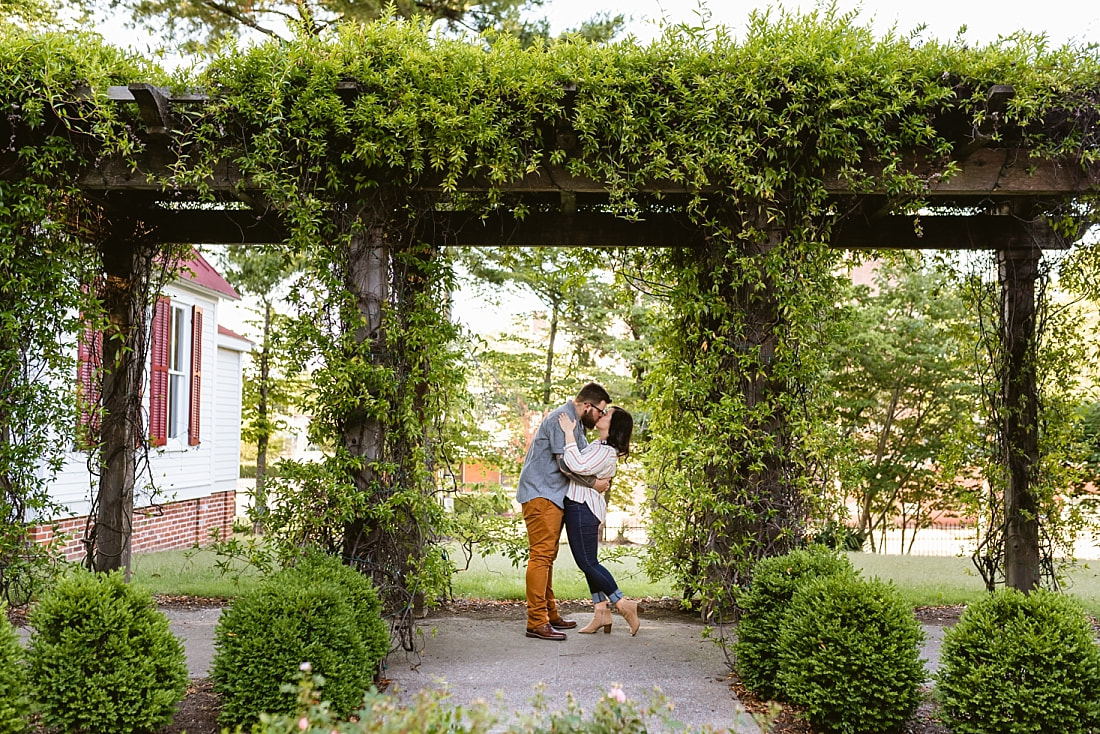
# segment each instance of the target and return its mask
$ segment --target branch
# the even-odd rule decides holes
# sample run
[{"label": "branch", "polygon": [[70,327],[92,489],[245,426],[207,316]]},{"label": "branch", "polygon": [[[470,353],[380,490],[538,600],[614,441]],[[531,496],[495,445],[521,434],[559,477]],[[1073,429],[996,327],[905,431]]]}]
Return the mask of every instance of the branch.
[{"label": "branch", "polygon": [[253,19],[240,13],[238,10],[216,0],[202,0],[202,4],[217,13],[223,14],[252,29],[272,37],[281,41],[285,40],[275,32],[260,25]]}]

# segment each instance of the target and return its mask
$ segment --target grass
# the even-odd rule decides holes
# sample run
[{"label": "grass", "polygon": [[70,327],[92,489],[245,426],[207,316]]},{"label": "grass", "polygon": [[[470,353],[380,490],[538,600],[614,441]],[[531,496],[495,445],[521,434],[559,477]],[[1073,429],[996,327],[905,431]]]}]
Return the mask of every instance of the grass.
[{"label": "grass", "polygon": [[233,573],[224,573],[217,565],[219,558],[212,550],[198,549],[189,549],[135,554],[131,563],[131,575],[133,582],[149,589],[155,594],[229,598],[235,597],[255,584],[260,577],[259,573],[239,563],[232,564]]},{"label": "grass", "polygon": [[[896,556],[860,553],[852,553],[848,555],[863,577],[877,577],[895,582],[907,602],[915,606],[956,605],[976,601],[986,593],[984,583],[969,557]],[[1100,619],[1100,567],[1093,562],[1081,561],[1075,566],[1065,570],[1060,582],[1062,590],[1080,601],[1087,613]]]},{"label": "grass", "polygon": [[958,557],[902,556],[863,553],[847,553],[854,566],[864,578],[876,577],[895,583],[905,600],[913,606],[932,606],[965,604],[976,601],[986,593],[984,583],[970,559]]},{"label": "grass", "polygon": [[[894,582],[908,603],[915,606],[960,605],[975,601],[985,595],[984,584],[969,558],[887,555],[852,553],[848,557],[864,577],[877,577]],[[133,558],[132,573],[134,580],[158,594],[232,598],[253,585],[259,577],[256,572],[243,569],[239,579],[221,572],[215,564],[218,556],[208,549],[138,554]],[[454,574],[451,591],[455,597],[504,600],[524,599],[525,565],[515,566],[503,554],[472,557],[468,567]],[[650,581],[640,567],[637,549],[626,548],[622,551],[607,549],[604,562],[627,595],[633,597],[678,597],[679,593],[668,580]],[[1092,616],[1100,618],[1100,566],[1082,562],[1065,573],[1062,589],[1078,599]],[[554,588],[558,597],[564,599],[586,599],[590,597],[584,578],[573,562],[567,545],[563,544],[554,572]],[[466,562],[457,549],[452,549],[452,559],[461,566]]]},{"label": "grass", "polygon": [[[468,569],[457,572],[452,579],[452,592],[455,597],[504,600],[522,600],[525,596],[525,564],[515,567],[509,559],[500,554],[487,556],[476,556],[470,560]],[[614,577],[623,592],[631,598],[673,596],[676,592],[667,580],[650,581],[641,569],[637,550],[625,549],[619,552],[601,553],[601,561]],[[563,599],[590,599],[591,595],[583,575],[575,565],[567,545],[563,543],[554,567],[553,587],[556,597]],[[458,552],[452,552],[452,560],[461,566],[465,560]],[[621,555],[617,559],[604,557],[609,555]]]}]

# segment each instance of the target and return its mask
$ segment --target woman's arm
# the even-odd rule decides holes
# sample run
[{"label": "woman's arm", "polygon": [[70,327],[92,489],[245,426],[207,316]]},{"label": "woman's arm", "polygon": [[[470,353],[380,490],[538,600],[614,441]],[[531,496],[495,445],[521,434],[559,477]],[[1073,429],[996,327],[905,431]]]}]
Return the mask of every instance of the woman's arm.
[{"label": "woman's arm", "polygon": [[575,443],[567,443],[562,461],[568,470],[573,474],[601,476],[605,477],[613,475],[617,457],[617,453],[614,448],[602,443],[591,444],[583,450],[579,449]]},{"label": "woman's arm", "polygon": [[[559,415],[558,422],[564,433],[565,449],[565,455],[558,457],[559,470],[577,484],[594,489],[598,492],[606,492],[610,487],[610,479],[597,477],[596,472],[578,472],[569,466],[570,461],[580,455],[576,444],[574,432],[577,422],[564,412]],[[591,445],[586,450],[599,447]]]}]

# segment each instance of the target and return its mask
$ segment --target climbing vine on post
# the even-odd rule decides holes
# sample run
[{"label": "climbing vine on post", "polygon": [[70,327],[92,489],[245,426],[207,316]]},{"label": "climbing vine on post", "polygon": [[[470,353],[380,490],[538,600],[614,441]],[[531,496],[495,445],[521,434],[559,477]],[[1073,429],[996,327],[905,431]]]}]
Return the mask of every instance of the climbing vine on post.
[{"label": "climbing vine on post", "polygon": [[[501,38],[490,47],[439,38],[424,24],[383,21],[225,52],[194,83],[207,97],[175,106],[170,145],[159,147],[105,113],[66,121],[99,156],[129,159],[143,146],[177,158],[152,200],[213,208],[232,197],[261,217],[273,211],[307,265],[295,290],[300,315],[294,334],[301,364],[313,371],[313,437],[333,453],[325,463],[290,470],[273,534],[288,552],[304,542],[324,544],[394,588],[390,610],[397,614],[422,590],[430,599],[444,587],[446,562],[432,544],[448,530],[436,500],[437,424],[448,396],[464,388],[444,304],[453,275],[435,246],[448,241],[447,222],[567,209],[637,220],[674,211],[701,244],[645,253],[640,266],[669,287],[668,317],[647,387],[653,421],[648,452],[654,511],[654,571],[668,574],[708,611],[725,615],[758,558],[798,544],[814,489],[809,467],[820,435],[821,343],[829,338],[837,255],[828,247],[838,225],[891,213],[908,215],[919,231],[922,205],[935,186],[956,173],[960,147],[993,143],[1083,165],[1097,162],[1096,53],[1057,49],[1025,34],[983,49],[873,33],[827,8],[807,15],[754,15],[741,42],[721,29],[670,28],[656,43],[595,46],[571,40],[527,49]],[[73,172],[96,167],[101,157],[49,169],[38,181],[72,192]],[[1016,95],[994,115],[986,106],[986,89],[1011,84]],[[65,95],[50,89],[19,105],[28,118]],[[115,77],[88,74],[101,89]],[[48,54],[38,61],[47,76],[54,67]]]},{"label": "climbing vine on post", "polygon": [[[101,418],[100,390],[77,390],[76,342],[103,327],[102,308],[103,261],[92,243],[103,236],[100,207],[86,200],[76,186],[72,173],[91,165],[97,156],[115,154],[125,157],[133,153],[136,140],[128,126],[132,119],[95,92],[124,79],[138,77],[155,80],[151,66],[137,61],[91,37],[54,34],[30,34],[4,24],[0,28],[0,62],[2,89],[0,108],[11,131],[5,152],[24,174],[19,178],[0,177],[0,333],[0,487],[4,530],[0,539],[0,565],[6,569],[5,579],[12,580],[44,549],[33,547],[26,536],[29,523],[61,513],[49,492],[49,484],[74,447],[87,451],[93,507],[101,499],[100,460],[107,455],[97,432],[84,430]],[[97,385],[109,367],[92,354],[83,387]],[[134,454],[134,441],[125,442],[125,453]],[[127,492],[133,492],[133,474]]]}]

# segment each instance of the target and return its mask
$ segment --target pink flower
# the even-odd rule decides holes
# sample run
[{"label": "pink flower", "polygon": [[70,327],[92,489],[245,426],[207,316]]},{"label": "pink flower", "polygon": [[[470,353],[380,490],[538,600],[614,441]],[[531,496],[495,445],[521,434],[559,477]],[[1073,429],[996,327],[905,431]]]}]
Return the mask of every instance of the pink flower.
[{"label": "pink flower", "polygon": [[308,730],[310,723],[308,719],[309,718],[302,716],[298,722],[298,728],[303,731]]},{"label": "pink flower", "polygon": [[608,697],[613,699],[620,703],[625,703],[627,699],[626,695],[621,688],[615,687],[608,692]]}]

